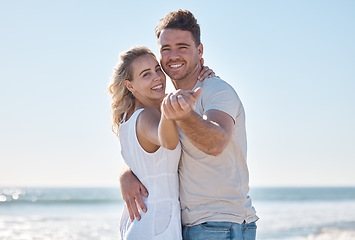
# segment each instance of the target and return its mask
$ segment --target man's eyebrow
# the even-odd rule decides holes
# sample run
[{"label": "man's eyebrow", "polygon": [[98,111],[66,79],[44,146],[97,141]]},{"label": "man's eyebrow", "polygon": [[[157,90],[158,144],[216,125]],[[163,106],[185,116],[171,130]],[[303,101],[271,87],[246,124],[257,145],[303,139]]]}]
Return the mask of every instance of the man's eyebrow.
[{"label": "man's eyebrow", "polygon": [[186,43],[178,43],[175,45],[182,46],[190,46],[190,44]]},{"label": "man's eyebrow", "polygon": [[141,75],[145,72],[150,70],[150,68],[146,69],[143,69],[145,70],[141,71],[139,75]]},{"label": "man's eyebrow", "polygon": [[[178,43],[175,45],[180,46],[192,46],[190,45],[191,44],[185,43],[181,42],[183,43]],[[169,47],[171,45],[168,44],[164,44],[166,45],[162,45],[161,48]]]}]

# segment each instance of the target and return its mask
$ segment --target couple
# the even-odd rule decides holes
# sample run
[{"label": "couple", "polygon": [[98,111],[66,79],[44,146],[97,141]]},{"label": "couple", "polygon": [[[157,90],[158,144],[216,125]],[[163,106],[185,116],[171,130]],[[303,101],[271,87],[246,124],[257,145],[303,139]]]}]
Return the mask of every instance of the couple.
[{"label": "couple", "polygon": [[[203,47],[200,41],[200,28],[191,12],[179,10],[168,14],[161,20],[156,28],[156,34],[160,51],[160,66],[153,53],[144,47],[133,48],[121,55],[120,61],[116,67],[108,91],[112,96],[113,131],[119,135],[123,157],[127,165],[120,178],[122,195],[126,203],[121,220],[121,239],[165,239],[169,240],[182,239],[255,239],[257,217],[248,194],[248,172],[246,160],[246,141],[244,109],[234,89],[224,81],[216,77],[207,78],[203,81],[197,81],[205,78],[210,72],[203,71],[202,62]],[[170,77],[177,90],[165,96],[165,76],[161,68]]]}]

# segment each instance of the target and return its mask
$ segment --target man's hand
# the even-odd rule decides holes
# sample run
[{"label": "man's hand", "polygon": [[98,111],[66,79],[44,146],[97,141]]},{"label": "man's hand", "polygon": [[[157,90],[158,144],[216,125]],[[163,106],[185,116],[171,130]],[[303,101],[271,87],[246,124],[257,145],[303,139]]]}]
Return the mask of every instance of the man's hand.
[{"label": "man's hand", "polygon": [[144,211],[142,212],[146,212],[147,210],[142,198],[142,194],[144,197],[148,197],[148,192],[146,188],[144,186],[133,173],[131,170],[126,168],[126,169],[122,171],[120,178],[120,187],[123,200],[126,202],[127,208],[132,222],[135,218],[139,221],[141,217],[140,216],[137,205]]},{"label": "man's hand", "polygon": [[179,89],[174,92],[167,95],[162,102],[161,109],[164,114],[168,119],[175,120],[180,120],[186,118],[191,112],[191,111],[195,109],[195,104],[197,99],[200,95],[202,90],[201,88],[198,88],[194,91],[186,91]]}]

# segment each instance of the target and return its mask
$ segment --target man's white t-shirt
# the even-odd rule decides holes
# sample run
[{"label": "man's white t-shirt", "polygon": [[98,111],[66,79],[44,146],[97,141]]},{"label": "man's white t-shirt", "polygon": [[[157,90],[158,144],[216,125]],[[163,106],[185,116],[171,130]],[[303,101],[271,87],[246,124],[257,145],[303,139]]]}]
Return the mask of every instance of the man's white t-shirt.
[{"label": "man's white t-shirt", "polygon": [[234,131],[231,139],[228,145],[222,153],[218,156],[212,156],[205,153],[196,148],[182,131],[180,131],[180,140],[182,144],[182,153],[179,167],[180,189],[180,198],[182,213],[182,223],[189,226],[199,224],[208,221],[225,221],[239,223],[256,221],[258,218],[248,195],[249,189],[249,176],[246,159],[247,155],[247,145],[245,125],[245,115],[243,106],[236,92],[231,86],[221,79],[216,77],[212,78],[207,78],[202,82],[198,81],[194,88],[201,87],[202,92],[196,103],[195,112],[202,116],[207,111],[213,109],[222,111],[230,115],[234,121]]}]

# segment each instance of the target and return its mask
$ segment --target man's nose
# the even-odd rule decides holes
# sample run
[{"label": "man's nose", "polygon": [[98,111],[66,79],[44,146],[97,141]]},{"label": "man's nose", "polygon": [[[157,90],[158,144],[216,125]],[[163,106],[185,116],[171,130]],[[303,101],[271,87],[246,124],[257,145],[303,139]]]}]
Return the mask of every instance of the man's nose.
[{"label": "man's nose", "polygon": [[176,50],[172,49],[170,53],[170,56],[169,56],[171,60],[175,60],[179,58],[178,52]]}]

